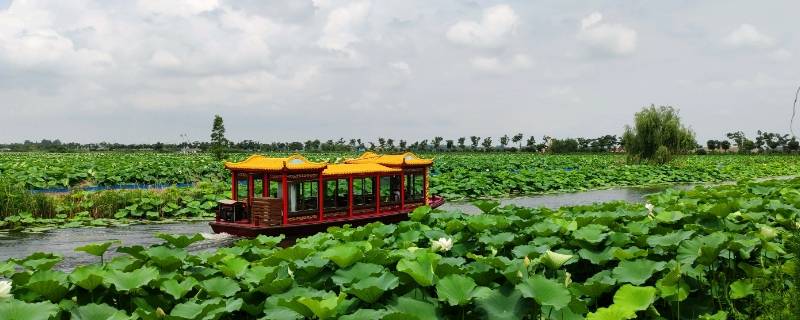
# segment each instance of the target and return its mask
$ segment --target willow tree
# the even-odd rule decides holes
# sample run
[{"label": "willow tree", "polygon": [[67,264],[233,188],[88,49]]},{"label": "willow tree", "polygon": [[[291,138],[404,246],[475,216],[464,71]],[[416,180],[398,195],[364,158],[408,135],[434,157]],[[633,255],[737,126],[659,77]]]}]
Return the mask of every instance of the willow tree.
[{"label": "willow tree", "polygon": [[697,144],[695,138],[694,132],[681,124],[677,109],[670,106],[659,106],[651,105],[636,113],[633,127],[626,126],[623,138],[629,161],[634,162],[650,162],[663,164],[670,161],[672,155],[687,152],[695,148]]}]

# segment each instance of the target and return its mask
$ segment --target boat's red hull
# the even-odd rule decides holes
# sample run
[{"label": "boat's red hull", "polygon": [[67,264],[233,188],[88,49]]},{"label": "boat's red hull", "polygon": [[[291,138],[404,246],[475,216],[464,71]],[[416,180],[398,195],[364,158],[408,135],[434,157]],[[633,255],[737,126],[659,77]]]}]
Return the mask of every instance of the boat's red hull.
[{"label": "boat's red hull", "polygon": [[[294,239],[324,231],[333,226],[341,226],[347,224],[354,226],[364,225],[373,222],[394,223],[409,219],[407,214],[416,208],[407,208],[407,209],[386,213],[362,215],[350,218],[343,218],[327,220],[298,223],[278,226],[254,226],[250,224],[246,224],[227,222],[221,222],[213,221],[209,223],[212,229],[216,233],[226,233],[238,236],[247,237],[255,237],[259,235],[276,236],[283,234],[288,239]],[[432,197],[429,202],[429,207],[436,208],[444,204],[445,200],[441,197]]]}]

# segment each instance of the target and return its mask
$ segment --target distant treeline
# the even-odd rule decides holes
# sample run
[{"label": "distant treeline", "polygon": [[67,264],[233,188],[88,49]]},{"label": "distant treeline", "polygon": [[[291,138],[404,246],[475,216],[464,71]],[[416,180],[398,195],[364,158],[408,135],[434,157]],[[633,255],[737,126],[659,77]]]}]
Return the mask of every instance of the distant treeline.
[{"label": "distant treeline", "polygon": [[[538,143],[534,136],[525,137],[522,133],[511,136],[504,135],[495,140],[491,137],[472,136],[447,139],[438,136],[433,138],[410,142],[402,139],[378,138],[375,142],[362,139],[331,139],[323,141],[318,139],[304,141],[265,143],[249,139],[238,142],[225,141],[228,151],[239,151],[284,152],[289,151],[320,152],[355,151],[372,150],[384,152],[418,151],[453,152],[461,151],[510,152],[514,151],[568,153],[577,152],[611,152],[621,150],[621,141],[616,135],[607,135],[596,138],[574,138],[558,139],[545,136]],[[44,152],[120,151],[199,152],[208,152],[212,147],[212,143],[199,141],[178,143],[126,144],[102,142],[98,143],[64,143],[57,139],[53,140],[44,139],[38,142],[26,140],[22,143],[0,144],[0,151],[21,152],[39,151]]]},{"label": "distant treeline", "polygon": [[[353,152],[368,150],[387,152],[413,151],[420,152],[511,152],[586,153],[623,152],[624,140],[615,135],[606,135],[595,138],[554,138],[545,136],[538,140],[533,136],[525,137],[522,133],[511,136],[504,135],[495,140],[491,137],[470,136],[453,139],[445,139],[439,136],[433,138],[410,142],[402,139],[378,138],[375,142],[362,139],[315,140],[265,143],[252,140],[245,140],[238,142],[226,141],[227,152]],[[26,140],[22,143],[0,144],[0,151],[15,152],[29,152],[33,151],[48,152],[124,151],[183,152],[187,153],[206,152],[212,148],[211,142],[199,141],[178,143],[126,144],[102,142],[98,143],[64,143],[57,139],[53,140],[44,139],[38,142]],[[800,144],[797,139],[786,134],[782,134],[759,131],[753,140],[740,131],[725,134],[727,139],[708,140],[705,146],[697,145],[697,153],[714,152],[731,152],[746,153],[767,152],[771,153],[800,151]]]}]

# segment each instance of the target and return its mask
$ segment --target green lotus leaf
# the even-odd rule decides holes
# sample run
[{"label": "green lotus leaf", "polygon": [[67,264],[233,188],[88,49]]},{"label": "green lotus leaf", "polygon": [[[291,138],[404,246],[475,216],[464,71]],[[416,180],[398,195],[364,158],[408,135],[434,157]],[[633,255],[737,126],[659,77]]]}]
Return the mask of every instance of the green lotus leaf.
[{"label": "green lotus leaf", "polygon": [[533,275],[525,281],[517,285],[517,289],[521,292],[523,297],[532,298],[537,301],[540,305],[551,306],[556,309],[560,309],[566,307],[572,299],[572,297],[569,291],[563,284],[550,279],[548,279],[541,275]]},{"label": "green lotus leaf", "polygon": [[4,320],[47,320],[55,317],[59,310],[58,306],[49,302],[29,303],[13,299],[9,301],[0,302],[0,314]]},{"label": "green lotus leaf", "polygon": [[28,269],[33,270],[44,270],[52,268],[56,264],[62,261],[63,259],[60,255],[49,253],[36,252],[21,260],[15,259],[10,260]]},{"label": "green lotus leaf", "polygon": [[613,276],[619,283],[626,282],[636,285],[644,284],[656,271],[662,270],[665,264],[664,262],[658,262],[646,259],[638,259],[636,260],[631,260],[621,261],[612,271]]},{"label": "green lotus leaf", "polygon": [[27,288],[36,293],[46,298],[52,302],[57,302],[63,298],[68,291],[69,285],[68,280],[67,282],[68,275],[61,271],[45,270],[40,270],[33,273],[27,283]]},{"label": "green lotus leaf", "polygon": [[703,320],[725,320],[729,319],[728,314],[726,311],[718,311],[718,312],[712,315],[713,314],[704,314],[699,316],[698,319]]},{"label": "green lotus leaf", "polygon": [[623,309],[615,305],[613,305],[607,308],[599,308],[594,312],[588,313],[585,320],[617,320],[632,319],[636,318],[636,314],[628,310]]},{"label": "green lotus leaf", "polygon": [[242,289],[237,282],[233,280],[227,278],[219,277],[203,280],[199,285],[210,295],[216,297],[228,297],[232,296]]},{"label": "green lotus leaf", "polygon": [[364,258],[363,250],[362,249],[352,245],[340,245],[328,249],[323,253],[323,257],[335,262],[339,268],[345,268],[360,260]]},{"label": "green lotus leaf", "polygon": [[614,305],[623,310],[626,310],[634,312],[644,310],[651,306],[655,300],[656,288],[652,287],[638,287],[627,284],[625,284],[617,290],[613,298]]},{"label": "green lotus leaf", "polygon": [[121,241],[116,240],[114,241],[110,241],[99,243],[93,243],[78,247],[73,250],[80,252],[85,252],[92,255],[100,257],[109,249],[112,244],[121,243]]},{"label": "green lotus leaf", "polygon": [[609,235],[605,232],[608,231],[608,227],[602,225],[594,224],[589,224],[573,232],[572,236],[576,239],[585,241],[594,244],[596,244],[601,242]]},{"label": "green lotus leaf", "polygon": [[344,315],[338,318],[341,320],[369,320],[382,319],[390,312],[387,310],[363,309],[360,309],[349,315]]},{"label": "green lotus leaf", "polygon": [[754,294],[753,283],[748,279],[746,280],[737,280],[730,284],[730,291],[729,295],[731,299],[740,299],[748,296]]},{"label": "green lotus leaf", "polygon": [[218,267],[226,276],[236,278],[242,276],[249,266],[250,262],[240,257],[229,257],[222,260],[222,264]]},{"label": "green lotus leaf", "polygon": [[281,306],[277,306],[275,307],[266,307],[264,311],[265,315],[262,319],[267,320],[297,320],[306,319],[303,315],[289,308]]},{"label": "green lotus leaf", "polygon": [[200,319],[204,312],[206,305],[198,303],[194,301],[186,301],[188,302],[181,303],[174,306],[170,313],[170,316],[179,318],[188,319]]},{"label": "green lotus leaf", "polygon": [[175,236],[170,234],[162,233],[158,233],[154,236],[163,240],[170,245],[176,248],[185,248],[194,243],[204,240],[203,236],[199,234],[194,234],[190,236],[185,235],[181,235]]},{"label": "green lotus leaf", "polygon": [[369,277],[361,280],[353,284],[348,291],[362,300],[368,303],[372,303],[378,300],[384,293],[397,287],[399,283],[399,279],[391,273],[382,273],[379,277]]},{"label": "green lotus leaf", "polygon": [[382,272],[385,268],[376,264],[358,262],[346,269],[337,269],[331,279],[334,283],[341,286],[348,285],[352,283]]},{"label": "green lotus leaf", "polygon": [[498,201],[490,200],[475,200],[477,201],[473,201],[470,203],[479,209],[485,214],[491,213],[494,209],[500,206],[500,204]]},{"label": "green lotus leaf", "polygon": [[606,247],[601,251],[593,251],[585,248],[581,248],[578,252],[579,256],[584,259],[589,260],[593,264],[598,265],[602,265],[614,259],[614,251],[620,248],[608,246],[610,247]]},{"label": "green lotus leaf", "polygon": [[681,242],[690,238],[694,233],[694,231],[679,230],[662,235],[654,235],[647,238],[647,243],[652,247],[659,247],[670,248],[677,247]]},{"label": "green lotus leaf", "polygon": [[112,284],[119,291],[128,291],[140,288],[146,285],[157,278],[159,274],[158,269],[151,267],[146,267],[137,269],[131,272],[124,272],[116,270],[113,270],[108,273],[105,279],[108,283]]},{"label": "green lotus leaf", "polygon": [[445,301],[454,306],[459,305],[463,305],[469,302],[473,298],[473,294],[477,286],[473,279],[462,275],[453,274],[440,279],[436,284],[436,288],[437,296],[440,301]]},{"label": "green lotus leaf", "polygon": [[384,320],[417,320],[438,319],[436,308],[433,304],[408,297],[398,297],[389,307],[390,313],[383,317]]},{"label": "green lotus leaf", "polygon": [[160,287],[163,292],[169,294],[177,300],[181,299],[185,294],[198,284],[197,280],[193,278],[189,277],[180,282],[174,279],[170,279],[165,281],[161,283]]},{"label": "green lotus leaf", "polygon": [[97,319],[118,320],[125,320],[131,318],[126,313],[106,304],[99,304],[92,303],[78,307],[70,312],[73,320],[93,320]]},{"label": "green lotus leaf", "polygon": [[492,247],[500,248],[513,241],[515,237],[513,233],[507,232],[502,232],[496,234],[486,235],[482,235],[479,239],[480,242]]},{"label": "green lotus leaf", "polygon": [[106,276],[106,271],[102,269],[99,265],[86,265],[77,267],[70,273],[69,280],[77,286],[87,290],[91,291],[102,284],[105,276]]},{"label": "green lotus leaf", "polygon": [[327,319],[336,316],[337,310],[340,304],[344,302],[346,295],[343,293],[336,295],[332,293],[327,293],[321,297],[300,297],[297,301],[308,308],[318,319]]},{"label": "green lotus leaf", "polygon": [[666,223],[668,224],[676,222],[682,219],[687,216],[685,214],[679,211],[660,211],[655,216],[655,220],[659,222]]},{"label": "green lotus leaf", "polygon": [[477,299],[477,304],[481,310],[485,312],[487,319],[494,320],[522,320],[528,307],[525,302],[520,291],[514,289],[509,287],[502,287],[500,288],[491,290],[491,292],[483,298]]},{"label": "green lotus leaf", "polygon": [[152,260],[155,264],[164,269],[171,270],[176,268],[183,264],[183,262],[187,255],[186,251],[182,249],[178,249],[161,246],[157,246],[146,249],[143,253]]},{"label": "green lotus leaf", "polygon": [[397,271],[408,274],[415,282],[424,287],[433,285],[436,279],[435,271],[439,260],[441,257],[439,255],[432,253],[427,252],[423,253],[416,254],[416,259],[412,260],[405,258],[402,259],[398,262],[396,267]]},{"label": "green lotus leaf", "polygon": [[558,269],[575,256],[568,254],[564,254],[548,250],[538,259],[546,266],[551,269]]}]

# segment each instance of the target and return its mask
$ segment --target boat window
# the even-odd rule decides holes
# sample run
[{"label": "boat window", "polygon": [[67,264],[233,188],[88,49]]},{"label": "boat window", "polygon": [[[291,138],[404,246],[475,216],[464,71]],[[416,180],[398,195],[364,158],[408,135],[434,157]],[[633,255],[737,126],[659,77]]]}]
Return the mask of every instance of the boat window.
[{"label": "boat window", "polygon": [[375,206],[375,197],[374,199],[375,191],[375,177],[365,177],[361,178],[353,178],[353,198],[354,206]]},{"label": "boat window", "polygon": [[347,209],[349,200],[348,183],[348,179],[331,179],[325,180],[324,199],[324,209]]},{"label": "boat window", "polygon": [[390,204],[400,204],[400,197],[401,179],[399,175],[393,175],[391,176],[381,176],[380,187],[381,205]]},{"label": "boat window", "polygon": [[416,202],[424,200],[423,190],[424,192],[424,177],[422,173],[413,173],[411,174],[406,174],[405,177],[406,178],[405,185],[405,192],[406,202]]},{"label": "boat window", "polygon": [[293,181],[288,183],[289,199],[288,197],[289,211],[291,213],[306,213],[311,212],[313,213],[318,212],[318,181],[314,180],[309,180],[307,181]]},{"label": "boat window", "polygon": [[237,174],[237,193],[239,201],[246,201],[248,197],[249,192],[248,187],[248,174]]}]

